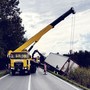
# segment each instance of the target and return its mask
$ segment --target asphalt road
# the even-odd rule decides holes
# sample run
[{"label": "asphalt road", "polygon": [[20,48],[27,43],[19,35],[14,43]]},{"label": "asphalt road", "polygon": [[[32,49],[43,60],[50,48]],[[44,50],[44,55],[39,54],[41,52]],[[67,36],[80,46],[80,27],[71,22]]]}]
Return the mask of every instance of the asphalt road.
[{"label": "asphalt road", "polygon": [[4,78],[0,80],[0,90],[28,90],[28,86],[29,76],[11,76],[9,75]]},{"label": "asphalt road", "polygon": [[39,68],[40,69],[38,69],[36,74],[34,74],[27,76],[29,75],[23,76],[18,76],[20,75],[12,76],[8,75],[5,77],[0,79],[0,90],[80,90],[82,89],[77,89],[79,88],[72,86],[74,85],[69,84],[66,82],[56,77],[49,73],[46,74],[48,75],[43,75],[43,70]]}]

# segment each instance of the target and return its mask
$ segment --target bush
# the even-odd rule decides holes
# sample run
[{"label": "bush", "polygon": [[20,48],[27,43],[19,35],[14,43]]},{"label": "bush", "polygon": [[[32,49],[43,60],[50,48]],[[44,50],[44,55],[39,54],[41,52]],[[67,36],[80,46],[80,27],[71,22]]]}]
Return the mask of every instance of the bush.
[{"label": "bush", "polygon": [[88,88],[90,88],[90,68],[86,69],[88,68],[78,68],[73,71],[71,71],[67,77],[69,77],[67,78],[75,81],[75,82],[80,84]]}]

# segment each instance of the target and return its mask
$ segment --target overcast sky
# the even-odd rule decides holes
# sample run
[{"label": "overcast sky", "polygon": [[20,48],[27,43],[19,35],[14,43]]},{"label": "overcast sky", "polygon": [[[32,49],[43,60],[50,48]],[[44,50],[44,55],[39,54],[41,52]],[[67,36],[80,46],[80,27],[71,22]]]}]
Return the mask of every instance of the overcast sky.
[{"label": "overcast sky", "polygon": [[[87,50],[90,51],[90,0],[20,0],[20,4],[19,6],[22,12],[21,17],[23,21],[24,26],[26,31],[25,37],[29,38],[28,39],[34,35],[42,29],[49,24],[54,20],[67,11],[73,6],[76,12],[75,16],[71,15],[69,16],[64,20],[57,25],[56,25],[54,29],[50,30],[47,34],[45,34],[35,46],[33,50],[37,49],[41,52],[44,52],[48,54],[51,52],[55,53],[58,52],[61,54],[66,53],[68,53],[70,49],[70,44],[71,30],[74,30],[73,51],[83,50]],[[72,22],[73,19],[73,24]]]}]

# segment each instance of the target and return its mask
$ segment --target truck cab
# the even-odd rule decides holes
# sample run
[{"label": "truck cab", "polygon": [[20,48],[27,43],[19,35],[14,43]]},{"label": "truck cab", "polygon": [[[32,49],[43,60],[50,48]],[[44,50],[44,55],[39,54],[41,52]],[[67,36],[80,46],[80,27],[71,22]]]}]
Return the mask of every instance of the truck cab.
[{"label": "truck cab", "polygon": [[24,51],[20,52],[13,52],[9,55],[10,61],[10,70],[9,68],[10,72],[13,72],[10,74],[14,75],[16,71],[17,72],[18,72],[22,74],[24,73],[28,73],[29,75],[30,71],[30,60],[32,60],[31,57],[27,51]]}]

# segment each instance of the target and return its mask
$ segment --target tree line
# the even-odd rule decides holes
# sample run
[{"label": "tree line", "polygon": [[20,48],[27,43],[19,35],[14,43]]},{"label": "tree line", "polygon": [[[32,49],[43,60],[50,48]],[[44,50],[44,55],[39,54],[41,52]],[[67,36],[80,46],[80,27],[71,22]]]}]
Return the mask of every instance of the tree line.
[{"label": "tree line", "polygon": [[68,56],[81,67],[86,67],[86,68],[90,67],[90,52],[86,50],[84,51],[80,50],[80,51],[69,54],[65,54],[63,55]]},{"label": "tree line", "polygon": [[24,27],[22,25],[22,19],[20,17],[21,12],[19,6],[18,8],[19,2],[19,0],[0,0],[0,69],[4,69],[7,62],[8,64],[9,60],[7,57],[7,54],[9,50],[14,50],[18,47],[27,40],[26,39],[25,37],[24,39],[25,30],[24,32]]}]

